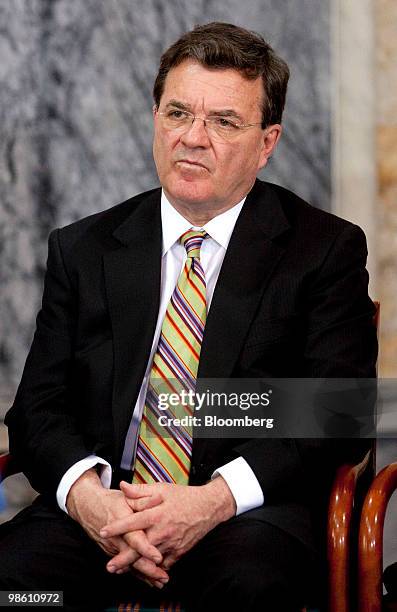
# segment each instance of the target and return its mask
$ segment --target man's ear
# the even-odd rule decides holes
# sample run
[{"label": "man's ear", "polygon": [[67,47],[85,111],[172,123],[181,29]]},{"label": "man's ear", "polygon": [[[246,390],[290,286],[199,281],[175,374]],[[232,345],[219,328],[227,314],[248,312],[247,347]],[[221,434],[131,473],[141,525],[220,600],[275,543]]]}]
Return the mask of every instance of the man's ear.
[{"label": "man's ear", "polygon": [[153,105],[152,110],[153,116],[154,118],[156,114],[158,110],[158,109],[156,105]]},{"label": "man's ear", "polygon": [[282,133],[282,126],[279,124],[272,124],[274,125],[267,126],[264,130],[261,153],[258,165],[258,170],[264,167],[273,153],[278,143]]}]

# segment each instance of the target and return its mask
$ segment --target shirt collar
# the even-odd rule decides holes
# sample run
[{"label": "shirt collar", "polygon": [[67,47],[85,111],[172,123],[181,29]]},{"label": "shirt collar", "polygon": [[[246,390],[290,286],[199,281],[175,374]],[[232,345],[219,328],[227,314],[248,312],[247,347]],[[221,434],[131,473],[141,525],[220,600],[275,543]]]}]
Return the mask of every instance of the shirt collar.
[{"label": "shirt collar", "polygon": [[[163,246],[162,255],[165,255],[170,248],[177,242],[181,235],[192,227],[192,224],[179,213],[171,204],[162,189],[161,200],[161,212],[162,226]],[[244,197],[240,202],[231,208],[212,219],[200,229],[205,229],[211,238],[212,238],[226,250],[236,222],[246,198]]]}]

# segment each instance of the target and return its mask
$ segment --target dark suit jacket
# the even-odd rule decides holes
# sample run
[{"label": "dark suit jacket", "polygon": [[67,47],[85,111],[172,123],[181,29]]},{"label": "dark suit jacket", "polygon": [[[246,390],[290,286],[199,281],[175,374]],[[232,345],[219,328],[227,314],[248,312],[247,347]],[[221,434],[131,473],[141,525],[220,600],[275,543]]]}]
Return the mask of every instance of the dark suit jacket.
[{"label": "dark suit jacket", "polygon": [[[158,312],[162,245],[159,188],[135,197],[112,208],[51,233],[43,303],[37,319],[37,328],[16,399],[6,419],[9,428],[11,452],[17,456],[34,489],[53,497],[63,474],[72,464],[94,452],[118,468],[125,437],[148,360]],[[374,377],[377,346],[372,320],[374,308],[367,294],[366,249],[364,233],[355,225],[312,207],[281,187],[257,181],[247,198],[232,235],[215,290],[202,345],[198,377]],[[263,489],[265,505],[247,514],[279,526],[309,544],[311,540],[311,518],[324,501],[336,466],[347,459],[360,460],[365,448],[355,443],[338,444],[317,440],[234,440],[196,440],[193,445],[191,484],[205,484],[215,468],[240,455],[251,465]]]}]

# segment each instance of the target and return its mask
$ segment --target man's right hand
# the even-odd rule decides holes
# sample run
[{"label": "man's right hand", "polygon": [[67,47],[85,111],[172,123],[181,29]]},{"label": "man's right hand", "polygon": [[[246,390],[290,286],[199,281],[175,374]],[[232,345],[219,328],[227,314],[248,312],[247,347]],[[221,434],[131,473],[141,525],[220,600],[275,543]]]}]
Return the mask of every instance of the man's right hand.
[{"label": "man's right hand", "polygon": [[[123,493],[119,490],[108,489],[104,488],[95,469],[91,468],[82,474],[71,487],[67,497],[66,506],[70,517],[77,521],[91,538],[111,557],[122,552],[126,567],[130,566],[138,576],[147,582],[161,588],[168,580],[168,574],[157,565],[162,562],[162,556],[159,550],[149,542],[145,533],[141,530],[129,533],[127,537],[119,536],[105,540],[99,536],[100,529],[110,522],[127,516],[133,513]],[[153,498],[150,503],[157,505],[162,500]],[[112,566],[110,561],[107,567],[110,572]]]}]

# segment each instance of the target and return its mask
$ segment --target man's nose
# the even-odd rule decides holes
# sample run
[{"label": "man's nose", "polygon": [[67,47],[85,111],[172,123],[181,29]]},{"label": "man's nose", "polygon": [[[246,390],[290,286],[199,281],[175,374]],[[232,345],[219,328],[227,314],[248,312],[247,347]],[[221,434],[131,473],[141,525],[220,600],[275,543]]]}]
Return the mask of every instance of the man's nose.
[{"label": "man's nose", "polygon": [[190,147],[194,146],[198,147],[199,146],[205,147],[209,146],[210,142],[205,124],[205,120],[199,117],[195,117],[192,121],[186,128],[184,132],[181,137],[182,143]]}]

